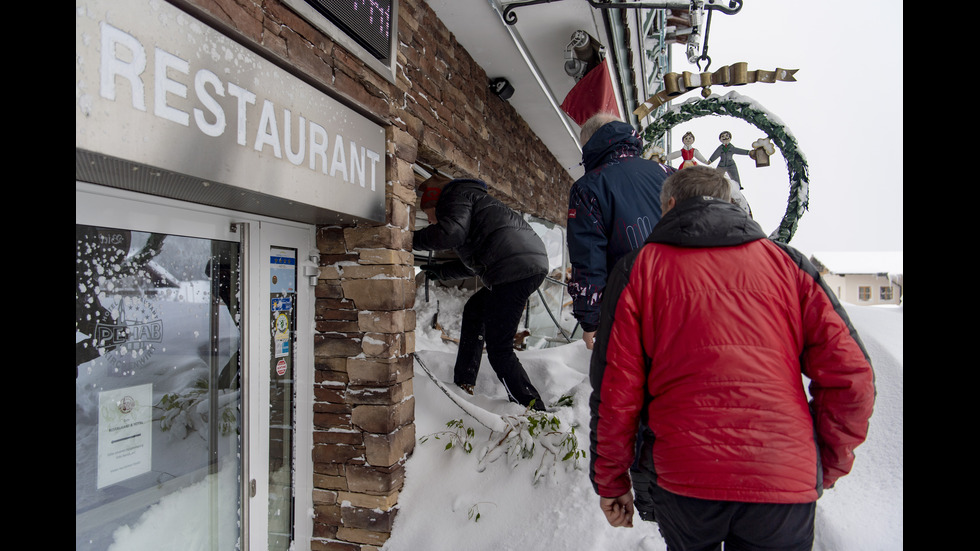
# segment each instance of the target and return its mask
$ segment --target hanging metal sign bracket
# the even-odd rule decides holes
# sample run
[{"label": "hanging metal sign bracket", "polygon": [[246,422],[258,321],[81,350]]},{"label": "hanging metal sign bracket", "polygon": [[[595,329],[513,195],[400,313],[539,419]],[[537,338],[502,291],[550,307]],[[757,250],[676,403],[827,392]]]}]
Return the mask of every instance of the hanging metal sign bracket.
[{"label": "hanging metal sign bracket", "polygon": [[[681,9],[695,11],[702,9],[709,10],[717,10],[729,15],[734,15],[740,11],[744,0],[664,0],[657,2],[604,2],[597,0],[587,0],[592,8],[605,10],[616,9]],[[509,25],[515,25],[518,17],[513,12],[514,8],[556,2],[563,0],[528,0],[521,2],[512,2],[505,7],[502,14],[505,22]]]}]

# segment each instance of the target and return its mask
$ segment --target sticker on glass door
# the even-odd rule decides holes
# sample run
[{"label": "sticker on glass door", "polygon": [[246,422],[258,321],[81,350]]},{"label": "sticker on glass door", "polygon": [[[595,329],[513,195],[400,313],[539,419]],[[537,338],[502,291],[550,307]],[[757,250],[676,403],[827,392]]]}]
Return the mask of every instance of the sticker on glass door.
[{"label": "sticker on glass door", "polygon": [[273,551],[286,551],[294,539],[295,504],[293,496],[293,451],[295,400],[293,342],[295,338],[295,325],[297,301],[297,249],[270,246],[270,309],[272,337],[272,354],[270,358],[269,435],[269,488],[268,521],[269,531],[268,550]]}]

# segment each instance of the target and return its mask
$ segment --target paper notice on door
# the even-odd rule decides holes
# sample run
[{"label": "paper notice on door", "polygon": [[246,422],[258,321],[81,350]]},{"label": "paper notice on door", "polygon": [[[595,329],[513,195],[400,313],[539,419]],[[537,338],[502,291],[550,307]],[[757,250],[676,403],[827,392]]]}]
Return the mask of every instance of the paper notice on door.
[{"label": "paper notice on door", "polygon": [[104,391],[99,394],[98,459],[97,487],[101,488],[150,471],[152,454],[152,383],[120,389]]}]

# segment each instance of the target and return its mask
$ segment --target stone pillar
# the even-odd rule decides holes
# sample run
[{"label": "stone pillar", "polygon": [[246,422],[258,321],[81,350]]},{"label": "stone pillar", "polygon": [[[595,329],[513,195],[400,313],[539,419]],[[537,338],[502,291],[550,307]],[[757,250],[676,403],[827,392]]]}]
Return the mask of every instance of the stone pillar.
[{"label": "stone pillar", "polygon": [[316,294],[314,437],[314,551],[349,551],[374,549],[382,546],[389,536],[397,510],[397,499],[404,480],[404,464],[415,445],[414,400],[412,385],[415,319],[415,290],[413,260],[411,249],[411,210],[415,200],[412,166],[417,149],[413,137],[394,127],[389,127],[387,136],[386,191],[387,224],[319,228],[317,240],[321,258],[321,272]]}]

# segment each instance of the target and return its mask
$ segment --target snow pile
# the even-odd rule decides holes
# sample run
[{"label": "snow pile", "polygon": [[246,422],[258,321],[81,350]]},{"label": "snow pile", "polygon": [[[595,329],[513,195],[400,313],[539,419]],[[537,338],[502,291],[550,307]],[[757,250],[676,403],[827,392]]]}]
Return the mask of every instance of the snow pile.
[{"label": "snow pile", "polygon": [[[509,402],[484,355],[474,397],[465,395],[451,384],[456,345],[430,326],[438,303],[440,324],[451,337],[459,336],[460,314],[468,292],[431,285],[428,303],[421,288],[417,300],[416,350],[430,372],[467,408],[467,414],[415,363],[416,433],[420,441],[406,463],[406,476],[391,537],[381,549],[385,551],[502,551],[542,548],[569,551],[666,550],[656,524],[634,519],[634,528],[610,528],[601,513],[588,476],[588,457],[559,461],[535,481],[543,453],[523,459],[497,454],[497,460],[481,460],[501,436],[481,425],[499,426],[494,420],[524,414],[524,407]],[[892,550],[903,549],[903,308],[890,306],[845,306],[872,358],[876,376],[877,400],[867,442],[857,449],[854,470],[817,502],[815,551]],[[588,451],[590,382],[587,373],[591,354],[580,340],[568,345],[517,353],[548,406],[567,396],[572,404],[553,408],[561,432],[574,430],[579,449]],[[208,502],[200,494],[207,482],[168,496],[135,522],[114,532],[112,549],[157,549],[163,540],[188,549],[198,547],[186,535],[159,533],[176,512]],[[446,423],[456,421],[473,430],[471,454],[457,446],[446,449],[453,428]],[[219,484],[220,488],[236,488],[232,478]],[[221,477],[234,476],[234,469],[222,469]]]},{"label": "snow pile", "polygon": [[[456,406],[415,364],[416,432],[420,440],[406,465],[406,478],[392,535],[383,551],[455,551],[460,549],[495,551],[546,548],[567,551],[666,550],[656,524],[634,519],[633,529],[611,528],[602,516],[588,476],[588,458],[566,464],[534,484],[534,474],[540,459],[536,456],[512,465],[503,459],[490,463],[479,462],[480,448],[490,442],[490,432]],[[871,356],[876,375],[877,399],[868,440],[856,451],[855,469],[817,502],[815,551],[890,550],[903,549],[903,307],[845,305]],[[564,430],[574,426],[580,448],[588,451],[589,395],[588,365],[591,354],[581,341],[559,347],[517,353],[533,381],[549,405],[564,395],[572,396],[572,405],[555,409]],[[416,304],[417,316],[416,349],[429,370],[453,392],[452,373],[456,348],[428,327],[435,301],[440,301],[439,321],[453,337],[458,337],[459,314],[467,293],[433,286],[428,304],[420,293]],[[484,355],[474,397],[455,392],[457,397],[492,415],[519,415],[523,408],[508,402]],[[474,430],[472,454],[456,447],[446,450],[447,436],[435,439],[455,419]]]}]

